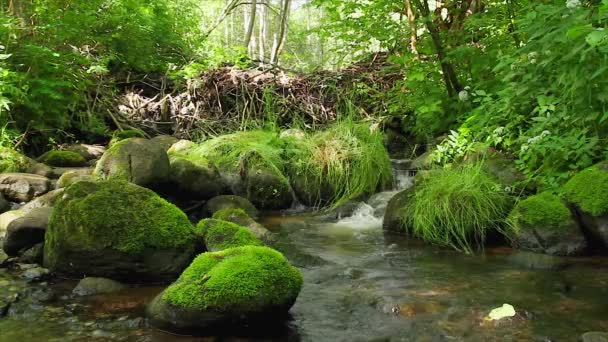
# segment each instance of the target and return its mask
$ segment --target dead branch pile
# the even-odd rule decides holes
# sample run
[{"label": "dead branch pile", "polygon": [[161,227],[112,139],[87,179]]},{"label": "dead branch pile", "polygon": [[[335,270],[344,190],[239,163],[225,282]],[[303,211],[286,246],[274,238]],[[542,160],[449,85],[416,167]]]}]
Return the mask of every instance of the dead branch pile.
[{"label": "dead branch pile", "polygon": [[362,62],[340,71],[321,71],[307,74],[289,73],[282,69],[274,67],[259,68],[242,70],[232,67],[225,67],[209,71],[198,77],[188,81],[185,88],[166,95],[159,94],[151,98],[145,96],[135,88],[118,98],[118,117],[113,117],[117,121],[149,131],[171,130],[176,136],[188,138],[194,134],[214,134],[243,128],[253,122],[260,122],[266,119],[275,120],[279,125],[287,127],[296,122],[312,127],[326,124],[334,120],[344,110],[343,106],[347,102],[353,105],[361,117],[373,116],[382,109],[378,101],[372,101],[373,93],[392,88],[397,80],[401,78],[401,73],[387,61],[384,55],[375,55],[371,61]]}]

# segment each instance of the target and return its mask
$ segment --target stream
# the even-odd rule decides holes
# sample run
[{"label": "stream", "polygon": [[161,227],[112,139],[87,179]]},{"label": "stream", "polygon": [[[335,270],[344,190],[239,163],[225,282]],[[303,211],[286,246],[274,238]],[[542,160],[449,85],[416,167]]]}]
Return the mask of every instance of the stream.
[{"label": "stream", "polygon": [[[604,257],[559,259],[514,251],[508,248],[491,248],[478,255],[469,256],[447,249],[438,248],[399,236],[384,234],[381,227],[383,207],[395,192],[386,192],[374,196],[347,217],[329,221],[307,213],[293,213],[287,216],[267,216],[260,221],[277,235],[276,248],[285,254],[304,274],[304,286],[287,322],[267,327],[252,327],[251,332],[231,336],[231,331],[220,337],[192,337],[171,335],[150,327],[144,317],[145,305],[163,288],[157,287],[131,288],[116,294],[77,298],[70,295],[76,281],[30,284],[13,273],[0,269],[0,312],[3,298],[18,296],[18,300],[8,309],[8,315],[0,320],[0,342],[29,341],[321,341],[576,341],[582,333],[589,331],[608,331],[608,259]],[[499,321],[484,320],[492,308],[500,307],[504,302],[513,305],[517,312],[516,317]],[[399,173],[397,188],[411,186],[411,174]]]}]

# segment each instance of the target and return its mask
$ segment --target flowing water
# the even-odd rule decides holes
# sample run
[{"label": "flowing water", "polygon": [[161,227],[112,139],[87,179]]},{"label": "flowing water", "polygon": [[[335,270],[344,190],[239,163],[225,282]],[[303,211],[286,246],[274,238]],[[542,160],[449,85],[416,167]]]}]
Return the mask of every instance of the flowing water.
[{"label": "flowing water", "polygon": [[[277,247],[304,273],[304,287],[291,313],[292,319],[276,326],[260,327],[254,332],[236,337],[213,337],[199,338],[170,335],[149,327],[143,317],[145,305],[162,288],[133,288],[117,294],[75,299],[69,294],[75,282],[29,285],[0,269],[0,300],[19,292],[20,299],[12,305],[7,317],[0,319],[0,341],[225,341],[544,341],[576,341],[583,332],[596,330],[608,332],[608,259],[599,257],[571,259],[556,259],[515,252],[507,248],[490,249],[479,255],[467,256],[450,250],[437,248],[398,236],[385,235],[381,228],[383,208],[394,192],[380,193],[359,206],[351,216],[329,222],[304,213],[287,216],[266,217],[262,223],[277,234]],[[512,304],[517,312],[516,317],[495,322],[483,319],[490,311],[504,303]],[[401,188],[410,185],[410,175],[402,173]]]}]

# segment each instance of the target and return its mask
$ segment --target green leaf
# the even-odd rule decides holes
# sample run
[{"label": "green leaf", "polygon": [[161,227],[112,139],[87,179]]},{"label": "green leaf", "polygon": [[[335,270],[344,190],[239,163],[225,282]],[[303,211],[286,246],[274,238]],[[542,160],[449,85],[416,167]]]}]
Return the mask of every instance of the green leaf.
[{"label": "green leaf", "polygon": [[604,29],[598,29],[586,35],[586,42],[590,45],[594,47],[599,45],[605,40],[608,35]]}]

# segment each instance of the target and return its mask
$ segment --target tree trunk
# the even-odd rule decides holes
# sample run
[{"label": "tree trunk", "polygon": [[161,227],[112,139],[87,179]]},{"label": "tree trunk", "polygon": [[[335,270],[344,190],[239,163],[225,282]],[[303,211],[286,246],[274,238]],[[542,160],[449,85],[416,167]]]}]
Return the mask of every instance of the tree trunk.
[{"label": "tree trunk", "polygon": [[280,17],[279,30],[278,28],[279,33],[274,35],[273,50],[271,57],[271,64],[277,64],[281,52],[285,44],[288,28],[288,23],[290,8],[291,0],[282,0],[282,7]]},{"label": "tree trunk", "polygon": [[418,39],[417,36],[416,17],[412,7],[411,0],[405,0],[406,8],[406,14],[408,22],[410,29],[410,49],[415,55],[419,55],[417,48],[417,43]]},{"label": "tree trunk", "polygon": [[252,42],[252,37],[254,29],[256,17],[257,5],[257,0],[252,0],[250,12],[247,25],[246,33],[244,42],[244,46],[247,47],[248,51],[250,57],[253,58],[255,51],[253,51],[255,44],[251,44]]}]

